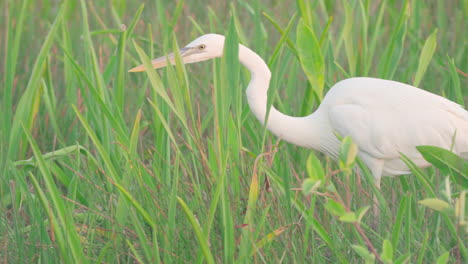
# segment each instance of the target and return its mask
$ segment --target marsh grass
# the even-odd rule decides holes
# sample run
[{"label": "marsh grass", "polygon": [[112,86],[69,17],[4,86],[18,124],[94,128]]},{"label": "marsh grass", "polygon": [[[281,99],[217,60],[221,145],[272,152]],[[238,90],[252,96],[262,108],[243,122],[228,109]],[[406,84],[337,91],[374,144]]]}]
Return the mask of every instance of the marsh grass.
[{"label": "marsh grass", "polygon": [[[465,189],[448,177],[452,171],[414,169],[414,175],[382,180],[382,193],[375,189],[372,178],[364,167],[362,176],[351,172],[354,161],[351,142],[345,145],[341,163],[332,161],[318,153],[281,142],[262,127],[250,112],[243,93],[251,76],[237,61],[237,42],[249,46],[266,60],[272,72],[269,102],[285,113],[303,115],[310,113],[333,84],[342,79],[354,76],[370,76],[391,79],[416,85],[464,105],[468,94],[466,83],[466,1],[450,1],[241,1],[225,3],[215,1],[149,1],[143,6],[140,1],[125,0],[103,1],[5,1],[0,2],[1,65],[0,168],[0,263],[81,263],[92,262],[115,263],[249,263],[372,263],[378,260],[388,263],[464,263],[468,260]],[[197,36],[210,31],[227,35],[225,56],[212,62],[183,66],[179,56],[175,67],[131,75],[126,71],[136,65],[175,50]],[[382,208],[375,229],[370,228],[374,215],[367,210],[376,194]]]}]

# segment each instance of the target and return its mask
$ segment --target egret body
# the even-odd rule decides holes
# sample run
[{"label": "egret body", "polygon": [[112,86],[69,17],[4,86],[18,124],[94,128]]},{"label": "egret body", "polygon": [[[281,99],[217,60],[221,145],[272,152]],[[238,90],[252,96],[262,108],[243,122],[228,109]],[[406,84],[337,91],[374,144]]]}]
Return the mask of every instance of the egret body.
[{"label": "egret body", "polygon": [[[430,165],[415,148],[420,145],[431,145],[449,149],[462,156],[468,157],[468,112],[459,105],[445,98],[412,86],[394,81],[364,77],[347,79],[339,82],[330,88],[319,107],[314,113],[304,117],[296,117],[285,115],[272,106],[267,119],[267,92],[269,87],[271,72],[261,57],[245,46],[239,44],[239,60],[251,73],[251,80],[246,91],[249,106],[256,118],[278,137],[295,145],[315,149],[335,159],[338,158],[340,142],[336,135],[350,136],[359,148],[358,155],[371,171],[378,187],[382,176],[392,176],[410,173],[410,170],[400,158],[401,152],[408,157],[419,167],[426,167]],[[206,34],[196,39],[180,50],[183,63],[194,63],[222,56],[224,47],[225,37],[217,34]],[[175,59],[173,54],[153,60],[153,68],[167,67],[167,60],[174,65]],[[130,72],[144,71],[145,67],[141,65],[130,70]]]}]

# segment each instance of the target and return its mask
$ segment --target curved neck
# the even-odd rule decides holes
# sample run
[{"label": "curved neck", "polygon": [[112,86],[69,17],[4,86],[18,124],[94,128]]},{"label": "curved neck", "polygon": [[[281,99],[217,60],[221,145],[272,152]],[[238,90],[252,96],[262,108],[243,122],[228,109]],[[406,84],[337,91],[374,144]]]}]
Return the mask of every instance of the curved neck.
[{"label": "curved neck", "polygon": [[312,148],[319,144],[319,133],[316,131],[320,126],[315,114],[304,117],[294,117],[286,115],[278,111],[275,107],[271,106],[267,119],[266,120],[267,110],[267,92],[269,88],[271,73],[268,67],[261,57],[243,45],[239,45],[239,60],[251,73],[251,80],[246,91],[248,102],[251,110],[259,121],[278,137],[289,142],[300,146]]}]

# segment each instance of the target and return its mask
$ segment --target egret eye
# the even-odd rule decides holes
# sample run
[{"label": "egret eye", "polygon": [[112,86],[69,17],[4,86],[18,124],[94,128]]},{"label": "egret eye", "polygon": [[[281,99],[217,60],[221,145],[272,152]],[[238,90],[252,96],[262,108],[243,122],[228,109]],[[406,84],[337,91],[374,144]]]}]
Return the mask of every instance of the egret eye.
[{"label": "egret eye", "polygon": [[206,45],[204,44],[202,44],[198,46],[199,51],[200,50],[204,50],[206,47]]}]

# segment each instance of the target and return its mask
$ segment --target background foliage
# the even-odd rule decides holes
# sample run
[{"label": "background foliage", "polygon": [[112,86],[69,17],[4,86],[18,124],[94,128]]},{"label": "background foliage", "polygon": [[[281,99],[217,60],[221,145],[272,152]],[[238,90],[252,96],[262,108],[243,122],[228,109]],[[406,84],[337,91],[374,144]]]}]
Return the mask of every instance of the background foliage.
[{"label": "background foliage", "polygon": [[[466,263],[468,259],[467,240],[465,170],[457,171],[458,158],[436,149],[423,149],[428,157],[445,157],[433,162],[441,169],[415,170],[413,175],[382,180],[382,193],[376,190],[368,173],[357,175],[350,170],[354,165],[353,144],[346,138],[340,162],[332,161],[318,153],[281,142],[264,129],[249,111],[243,91],[251,77],[235,57],[236,43],[243,43],[262,56],[272,71],[270,102],[283,112],[293,115],[309,115],[332,84],[351,76],[373,76],[413,84],[462,104],[467,102],[467,40],[466,36],[468,5],[465,1],[360,0],[326,1],[160,1],[104,0],[100,1],[6,0],[0,2],[0,84],[0,263],[79,263],[94,262],[113,263],[188,262],[341,263],[372,262],[399,263]],[[187,66],[179,65],[167,69],[140,74],[128,74],[127,70],[147,59],[167,54],[202,34],[211,32],[227,34],[226,55],[214,61]],[[381,208],[379,217],[368,210],[374,194],[378,196]]]}]

